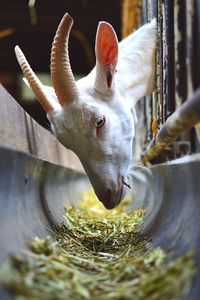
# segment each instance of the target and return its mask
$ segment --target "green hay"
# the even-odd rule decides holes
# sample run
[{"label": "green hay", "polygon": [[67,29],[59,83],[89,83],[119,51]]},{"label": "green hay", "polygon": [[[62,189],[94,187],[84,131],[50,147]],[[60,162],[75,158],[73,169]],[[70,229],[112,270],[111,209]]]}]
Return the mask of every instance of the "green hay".
[{"label": "green hay", "polygon": [[34,238],[30,245],[30,250],[23,258],[13,257],[2,267],[0,279],[4,287],[16,294],[11,298],[20,300],[29,299],[64,299],[80,300],[85,299],[106,300],[143,300],[163,300],[182,299],[183,294],[187,294],[190,288],[191,278],[194,273],[194,265],[193,254],[189,253],[168,263],[166,254],[161,248],[151,249],[148,242],[138,230],[142,223],[144,216],[144,210],[137,210],[133,212],[127,212],[127,200],[122,205],[110,212],[105,211],[89,191],[85,196],[86,200],[82,203],[80,208],[72,208],[66,211],[64,223],[54,229],[55,242],[48,237],[44,239]]}]

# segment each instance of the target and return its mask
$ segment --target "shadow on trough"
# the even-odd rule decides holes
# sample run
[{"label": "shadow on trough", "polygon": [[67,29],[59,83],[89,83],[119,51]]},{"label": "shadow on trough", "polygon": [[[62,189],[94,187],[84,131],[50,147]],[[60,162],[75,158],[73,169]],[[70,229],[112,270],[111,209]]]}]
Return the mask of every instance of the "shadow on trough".
[{"label": "shadow on trough", "polygon": [[130,176],[132,183],[134,194],[140,196],[136,197],[133,208],[144,207],[146,211],[146,215],[142,230],[147,237],[151,239],[151,243],[153,247],[160,246],[167,251],[171,252],[171,257],[176,257],[182,255],[191,250],[195,252],[196,264],[198,271],[194,278],[191,293],[188,299],[193,300],[199,300],[200,288],[200,274],[199,270],[200,264],[200,188],[199,180],[200,176],[200,155],[188,157],[165,164],[156,166],[149,169],[140,166],[132,169]]}]

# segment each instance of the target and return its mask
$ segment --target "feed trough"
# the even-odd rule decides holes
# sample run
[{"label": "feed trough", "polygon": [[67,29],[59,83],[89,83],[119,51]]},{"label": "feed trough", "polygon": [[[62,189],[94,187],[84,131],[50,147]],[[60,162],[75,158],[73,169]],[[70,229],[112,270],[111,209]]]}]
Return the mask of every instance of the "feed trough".
[{"label": "feed trough", "polygon": [[[64,213],[64,206],[70,205],[75,199],[79,199],[82,193],[87,190],[90,184],[76,156],[57,142],[52,135],[42,128],[28,116],[10,95],[1,86],[1,125],[0,170],[1,174],[0,189],[0,260],[1,264],[9,255],[17,254],[28,246],[31,236],[45,237],[48,233],[47,229],[62,222],[62,217]],[[131,195],[135,200],[132,208],[145,207],[146,214],[142,230],[150,240],[153,247],[159,246],[172,253],[172,257],[178,257],[191,250],[195,252],[196,265],[198,270],[200,255],[199,249],[200,239],[200,227],[199,223],[200,207],[199,199],[200,191],[199,181],[200,159],[198,154],[167,163],[154,166],[150,168],[145,168],[140,166],[132,166],[129,179],[132,186]],[[188,299],[198,299],[200,275],[198,271],[193,280],[192,289]],[[1,299],[6,295],[1,291],[2,295]]]}]

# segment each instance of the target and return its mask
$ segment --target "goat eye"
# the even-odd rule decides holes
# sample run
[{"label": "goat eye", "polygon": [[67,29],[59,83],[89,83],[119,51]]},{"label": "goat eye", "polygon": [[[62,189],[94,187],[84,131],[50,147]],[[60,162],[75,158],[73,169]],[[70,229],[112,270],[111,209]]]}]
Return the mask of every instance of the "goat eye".
[{"label": "goat eye", "polygon": [[104,116],[97,118],[95,122],[95,126],[98,128],[101,128],[105,123],[105,116]]}]

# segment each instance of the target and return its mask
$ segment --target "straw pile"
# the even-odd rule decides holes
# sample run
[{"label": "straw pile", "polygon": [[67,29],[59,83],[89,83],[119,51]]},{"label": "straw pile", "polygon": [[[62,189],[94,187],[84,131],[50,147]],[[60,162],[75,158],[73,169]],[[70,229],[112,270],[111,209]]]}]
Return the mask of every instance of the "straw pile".
[{"label": "straw pile", "polygon": [[80,208],[67,209],[63,224],[53,230],[54,240],[49,237],[45,239],[34,238],[30,244],[30,250],[21,257],[13,257],[1,267],[0,282],[8,291],[14,293],[11,298],[20,300],[33,299],[64,300],[68,299],[79,300],[87,299],[104,300],[121,300],[125,299],[138,300],[164,300],[181,299],[183,294],[189,292],[191,277],[194,272],[194,262],[192,252],[168,263],[167,254],[161,248],[151,249],[147,240],[138,230],[144,218],[144,210],[138,210],[133,212],[127,211],[127,201],[123,202],[120,206],[112,211],[106,211],[96,199],[92,193],[88,192],[85,196]]}]

